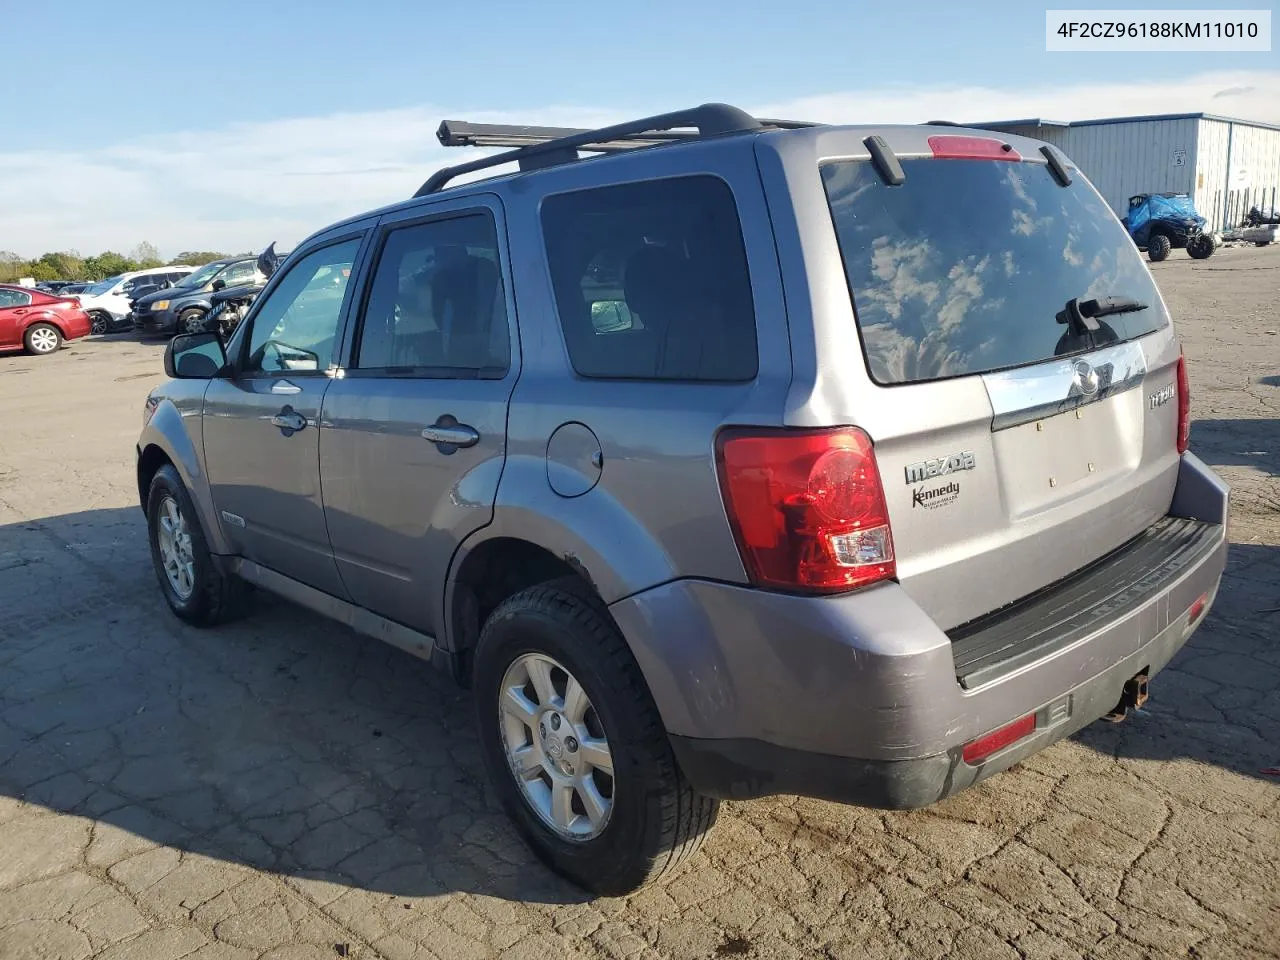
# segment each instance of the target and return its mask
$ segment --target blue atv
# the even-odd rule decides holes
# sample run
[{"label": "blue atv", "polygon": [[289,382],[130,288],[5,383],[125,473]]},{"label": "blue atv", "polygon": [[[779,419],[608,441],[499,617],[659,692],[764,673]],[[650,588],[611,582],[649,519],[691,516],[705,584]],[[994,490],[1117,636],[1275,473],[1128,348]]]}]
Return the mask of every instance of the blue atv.
[{"label": "blue atv", "polygon": [[1208,259],[1218,247],[1213,233],[1204,231],[1206,220],[1198,215],[1189,196],[1185,194],[1162,193],[1130,196],[1128,214],[1122,221],[1137,246],[1146,250],[1151,261],[1156,262],[1165,260],[1173,248],[1185,248],[1193,259]]}]

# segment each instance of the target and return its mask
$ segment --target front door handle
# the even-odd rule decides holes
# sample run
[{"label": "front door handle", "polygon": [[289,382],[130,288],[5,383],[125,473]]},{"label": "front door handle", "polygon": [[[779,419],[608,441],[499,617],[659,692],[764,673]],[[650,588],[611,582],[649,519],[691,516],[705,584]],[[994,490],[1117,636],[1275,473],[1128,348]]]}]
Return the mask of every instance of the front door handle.
[{"label": "front door handle", "polygon": [[272,425],[281,429],[286,437],[305,428],[308,420],[301,414],[286,406],[282,411],[271,418]]},{"label": "front door handle", "polygon": [[457,422],[455,418],[449,415],[444,415],[433,425],[423,429],[421,434],[423,438],[436,444],[445,452],[452,452],[453,448],[464,448],[474,446],[481,439],[479,434],[472,426]]}]

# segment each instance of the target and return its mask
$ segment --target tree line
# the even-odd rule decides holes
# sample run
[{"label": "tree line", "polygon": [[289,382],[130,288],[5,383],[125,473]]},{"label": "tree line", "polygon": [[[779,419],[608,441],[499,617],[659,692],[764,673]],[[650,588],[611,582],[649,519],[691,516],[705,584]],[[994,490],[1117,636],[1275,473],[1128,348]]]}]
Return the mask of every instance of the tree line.
[{"label": "tree line", "polygon": [[163,260],[154,244],[143,242],[134,247],[127,255],[112,251],[85,257],[74,251],[45,253],[38,258],[29,260],[7,251],[0,251],[0,283],[11,283],[21,278],[30,277],[38,282],[57,280],[80,281],[96,281],[128,271],[178,264],[197,266],[229,256],[225,253],[210,251],[185,251],[168,261]]}]

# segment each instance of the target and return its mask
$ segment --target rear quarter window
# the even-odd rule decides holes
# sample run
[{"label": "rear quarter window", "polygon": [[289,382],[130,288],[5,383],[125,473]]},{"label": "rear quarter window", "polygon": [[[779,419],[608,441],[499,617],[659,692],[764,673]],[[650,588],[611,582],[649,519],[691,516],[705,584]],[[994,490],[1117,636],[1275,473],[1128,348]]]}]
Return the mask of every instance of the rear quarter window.
[{"label": "rear quarter window", "polygon": [[754,309],[740,222],[731,190],[722,180],[709,176],[691,176],[590,189],[551,196],[543,201],[541,215],[545,243],[557,307],[572,366],[579,375],[592,378],[682,381],[747,381],[757,376],[758,358]]},{"label": "rear quarter window", "polygon": [[[1100,196],[1079,176],[1067,187],[1058,186],[1042,163],[980,160],[905,159],[905,183],[887,187],[868,161],[841,161],[825,164],[821,170],[870,373],[875,382],[891,385],[975,374],[1040,362],[1151,333],[1167,323],[1155,285],[1134,244]],[[1070,299],[1123,295],[1148,305],[1146,310],[1100,318],[1101,332],[1088,337],[1074,336],[1054,319]]]}]

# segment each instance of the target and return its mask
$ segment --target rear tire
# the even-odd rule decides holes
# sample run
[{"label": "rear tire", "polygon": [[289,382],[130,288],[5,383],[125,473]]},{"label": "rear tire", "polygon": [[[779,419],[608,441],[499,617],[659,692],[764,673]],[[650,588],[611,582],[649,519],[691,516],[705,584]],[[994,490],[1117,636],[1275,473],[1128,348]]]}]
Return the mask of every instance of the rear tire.
[{"label": "rear tire", "polygon": [[26,350],[32,355],[43,356],[53,354],[62,346],[63,338],[58,328],[49,323],[39,322],[32,325],[26,330],[23,341]]},{"label": "rear tire", "polygon": [[1147,249],[1149,260],[1153,262],[1160,262],[1166,260],[1170,253],[1172,246],[1170,239],[1162,233],[1149,238]]},{"label": "rear tire", "polygon": [[[192,501],[175,468],[168,463],[158,469],[151,481],[147,503],[148,532],[153,565],[167,603],[176,616],[190,623],[201,626],[210,626],[236,618],[243,613],[248,587],[239,578],[223,572],[214,561]],[[172,572],[179,566],[185,569],[179,573]]]},{"label": "rear tire", "polygon": [[[717,817],[719,801],[695,793],[678,767],[660,717],[638,665],[598,597],[571,578],[529,588],[510,597],[488,618],[475,650],[473,683],[483,759],[503,808],[532,849],[548,866],[577,884],[602,896],[623,895],[670,872],[694,852]],[[555,730],[584,731],[605,745],[611,771],[596,796],[608,795],[608,813],[584,823],[589,811],[583,793],[570,791],[564,807],[583,833],[578,836],[557,829],[545,810],[535,809],[531,786],[552,796],[564,777],[546,764],[583,762],[589,755],[564,739],[543,740],[525,778],[517,779],[509,753],[527,753],[539,737],[540,722],[514,717],[500,705],[518,688],[531,717],[547,718],[546,710],[563,710],[566,718]],[[550,697],[536,693],[530,671],[528,685],[513,688],[508,684],[528,660],[554,664],[546,675],[555,688]],[[590,705],[580,726],[569,715],[570,683],[577,682]],[[528,732],[520,734],[519,744],[512,744],[512,727]]]}]

